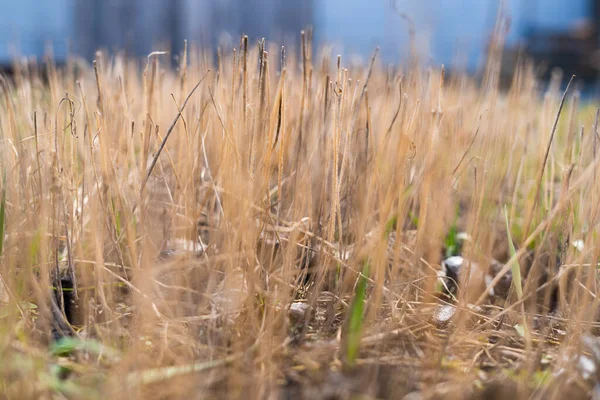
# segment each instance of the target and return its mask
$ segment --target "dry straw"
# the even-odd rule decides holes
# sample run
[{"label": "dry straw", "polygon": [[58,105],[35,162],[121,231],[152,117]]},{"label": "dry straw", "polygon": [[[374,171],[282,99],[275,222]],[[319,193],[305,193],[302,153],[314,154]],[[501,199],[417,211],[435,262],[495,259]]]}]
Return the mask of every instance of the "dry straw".
[{"label": "dry straw", "polygon": [[[0,288],[0,391],[8,397],[81,396],[103,398],[202,396],[238,397],[247,392],[258,398],[281,395],[361,395],[382,398],[418,391],[424,396],[483,396],[502,389],[524,398],[545,398],[589,390],[594,381],[575,367],[582,352],[581,335],[597,331],[597,290],[599,190],[595,113],[552,85],[542,98],[532,64],[517,65],[511,87],[500,89],[502,39],[494,39],[482,84],[444,68],[427,68],[414,59],[407,68],[384,66],[376,51],[369,63],[350,64],[325,50],[312,53],[312,32],[303,32],[299,52],[242,37],[238,49],[221,48],[215,61],[211,52],[186,45],[177,70],[166,65],[170,57],[155,51],[144,61],[99,52],[93,66],[74,58],[62,66],[15,63],[13,76],[1,79],[0,120],[2,182]],[[440,279],[445,243],[460,251],[467,273]],[[501,291],[511,268],[524,279],[516,299]],[[66,333],[73,337],[49,353],[52,331],[56,340]],[[562,117],[562,104],[572,104],[568,117]],[[455,243],[459,231],[470,240]],[[72,330],[60,328],[66,317]],[[509,237],[518,248],[509,249]]]}]

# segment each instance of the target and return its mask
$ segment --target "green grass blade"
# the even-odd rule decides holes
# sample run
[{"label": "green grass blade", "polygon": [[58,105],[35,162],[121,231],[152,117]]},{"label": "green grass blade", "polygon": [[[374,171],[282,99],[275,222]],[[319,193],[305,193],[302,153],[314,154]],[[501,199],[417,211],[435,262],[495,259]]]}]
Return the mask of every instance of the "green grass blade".
[{"label": "green grass blade", "polygon": [[[511,268],[513,283],[519,300],[521,300],[523,296],[522,283],[521,272],[518,260],[516,260],[512,263]],[[506,225],[509,247],[511,258],[516,254],[516,249],[515,249],[511,234],[506,204],[504,209]]]},{"label": "green grass blade", "polygon": [[364,311],[367,285],[370,266],[368,261],[364,264],[362,273],[356,286],[355,293],[351,306],[346,335],[345,346],[345,353],[347,365],[354,365],[359,353],[361,336],[364,323]]},{"label": "green grass blade", "polygon": [[[522,281],[520,266],[517,259],[511,264],[512,282],[517,293],[518,300],[522,300],[523,296]],[[522,322],[522,326],[515,325],[515,328],[520,336],[525,338],[528,344],[531,342],[531,338],[528,327],[523,303],[521,303]],[[511,258],[517,253],[512,239],[508,217],[506,204],[504,210],[510,252]]]},{"label": "green grass blade", "polygon": [[395,231],[398,222],[398,218],[397,215],[393,215],[388,221],[387,220],[384,229],[384,238],[387,239],[392,232]]},{"label": "green grass blade", "polygon": [[106,346],[95,340],[89,339],[80,339],[68,337],[64,337],[50,346],[50,351],[53,355],[65,357],[70,355],[78,350],[94,354],[99,357],[105,357],[114,362],[118,361],[120,358],[117,351],[111,348]]},{"label": "green grass blade", "polygon": [[457,206],[454,220],[444,241],[445,253],[446,258],[453,256],[459,255],[460,251],[461,251],[459,243],[458,234],[458,221],[460,214],[460,208],[461,207]]}]

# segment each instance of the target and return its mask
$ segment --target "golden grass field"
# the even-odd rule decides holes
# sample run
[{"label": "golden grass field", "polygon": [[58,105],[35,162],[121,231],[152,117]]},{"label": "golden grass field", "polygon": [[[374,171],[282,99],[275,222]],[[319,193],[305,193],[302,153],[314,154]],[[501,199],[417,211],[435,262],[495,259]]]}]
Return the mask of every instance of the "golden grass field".
[{"label": "golden grass field", "polygon": [[[595,107],[580,105],[577,78],[563,91],[568,78],[556,73],[548,88],[536,79],[534,66],[524,61],[515,67],[510,88],[499,90],[502,40],[492,41],[489,59],[479,79],[445,73],[443,67],[428,68],[415,57],[402,68],[384,65],[375,51],[373,59],[351,64],[323,49],[313,49],[309,30],[297,50],[241,40],[238,47],[213,52],[186,49],[175,69],[168,65],[169,55],[154,53],[141,60],[99,52],[93,65],[72,57],[66,65],[16,62],[12,76],[0,78],[1,191],[0,326],[0,392],[3,398],[125,398],[319,398],[364,399],[591,398],[595,390],[600,348],[597,343],[600,204],[597,117]],[[452,276],[450,256],[463,262]]]}]

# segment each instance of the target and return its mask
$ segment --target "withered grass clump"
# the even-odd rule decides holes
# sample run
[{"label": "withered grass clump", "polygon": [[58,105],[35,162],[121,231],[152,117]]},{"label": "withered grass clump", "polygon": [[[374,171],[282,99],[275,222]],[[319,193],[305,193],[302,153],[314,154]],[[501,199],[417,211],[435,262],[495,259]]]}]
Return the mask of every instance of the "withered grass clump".
[{"label": "withered grass clump", "polygon": [[[595,372],[581,371],[582,339],[597,331],[597,267],[600,254],[597,116],[581,105],[575,83],[571,86],[562,110],[559,74],[542,94],[531,64],[518,65],[508,91],[498,90],[501,57],[493,51],[480,84],[464,76],[445,76],[444,68],[426,69],[414,60],[407,69],[386,67],[375,57],[363,65],[349,65],[325,51],[313,51],[309,33],[297,52],[243,39],[234,51],[186,51],[175,69],[163,65],[168,56],[155,52],[142,62],[99,52],[93,66],[74,58],[58,69],[49,61],[43,73],[37,64],[16,63],[13,77],[1,78],[0,117],[2,188],[5,193],[0,278],[0,391],[8,398],[128,398],[223,397],[282,398],[286,396],[396,398],[418,391],[424,398],[547,397],[587,393],[593,385]],[[462,255],[464,264],[450,291],[440,263],[449,255]],[[523,289],[499,290],[512,270],[523,277]],[[509,236],[517,249],[510,251]]]}]

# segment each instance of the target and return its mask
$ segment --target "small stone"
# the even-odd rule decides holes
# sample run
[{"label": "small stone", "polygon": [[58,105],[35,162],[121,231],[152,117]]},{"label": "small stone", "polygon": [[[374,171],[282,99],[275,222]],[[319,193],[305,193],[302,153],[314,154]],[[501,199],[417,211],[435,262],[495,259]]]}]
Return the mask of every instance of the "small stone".
[{"label": "small stone", "polygon": [[470,235],[466,232],[461,232],[457,234],[456,238],[457,240],[468,241],[472,241],[472,239]]},{"label": "small stone", "polygon": [[578,360],[577,366],[582,376],[586,381],[595,375],[597,370],[597,367],[594,361],[589,357],[585,355],[581,355]]},{"label": "small stone", "polygon": [[451,305],[439,305],[435,310],[432,317],[433,323],[439,327],[443,327],[447,325],[452,317],[456,314],[456,308]]},{"label": "small stone", "polygon": [[457,256],[452,256],[443,261],[442,262],[442,271],[438,275],[438,279],[443,282],[443,286],[446,290],[447,294],[457,294],[457,286],[459,282],[459,276],[462,265],[464,261],[463,257]]},{"label": "small stone", "polygon": [[290,306],[288,314],[291,322],[295,324],[296,323],[300,322],[304,319],[307,314],[310,307],[306,302],[293,302]]},{"label": "small stone", "polygon": [[453,275],[457,277],[464,262],[464,258],[460,256],[452,256],[443,261],[443,264],[446,269],[448,276]]},{"label": "small stone", "polygon": [[596,362],[600,362],[600,338],[593,336],[589,334],[582,335],[582,342],[587,351],[589,351],[596,361]]},{"label": "small stone", "polygon": [[419,400],[423,399],[423,396],[421,392],[419,391],[414,391],[405,395],[402,399],[403,400]]}]

